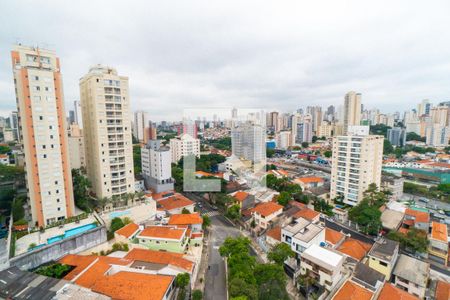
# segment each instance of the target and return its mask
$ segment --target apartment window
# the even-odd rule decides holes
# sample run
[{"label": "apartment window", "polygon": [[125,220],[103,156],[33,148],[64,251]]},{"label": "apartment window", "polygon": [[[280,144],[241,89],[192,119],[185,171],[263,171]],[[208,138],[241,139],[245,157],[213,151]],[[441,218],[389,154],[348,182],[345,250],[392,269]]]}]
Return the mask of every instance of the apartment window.
[{"label": "apartment window", "polygon": [[33,100],[36,101],[41,101],[41,96],[33,96]]},{"label": "apartment window", "polygon": [[33,89],[35,91],[40,91],[40,86],[34,86]]},{"label": "apartment window", "polygon": [[59,184],[58,183],[58,181],[55,181],[55,185]]},{"label": "apartment window", "polygon": [[47,155],[45,154],[44,153],[43,158],[47,158]]},{"label": "apartment window", "polygon": [[381,261],[380,260],[380,265],[385,266],[385,267],[389,265],[385,262]]},{"label": "apartment window", "polygon": [[59,211],[61,211],[61,208],[59,207],[56,209]]},{"label": "apartment window", "polygon": [[49,87],[45,87],[45,91],[49,91]]},{"label": "apartment window", "polygon": [[50,139],[53,139],[53,135],[50,135]]},{"label": "apartment window", "polygon": [[59,197],[57,200],[56,198],[57,203],[61,202],[60,201]]},{"label": "apartment window", "polygon": [[39,120],[43,120],[43,116],[39,116]]},{"label": "apartment window", "polygon": [[56,190],[56,194],[59,194],[59,190]]}]

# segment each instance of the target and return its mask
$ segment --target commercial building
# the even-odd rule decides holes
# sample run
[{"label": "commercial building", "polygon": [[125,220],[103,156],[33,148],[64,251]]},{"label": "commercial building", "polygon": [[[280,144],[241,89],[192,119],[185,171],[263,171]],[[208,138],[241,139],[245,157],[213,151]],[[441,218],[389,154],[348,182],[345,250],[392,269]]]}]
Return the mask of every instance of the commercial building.
[{"label": "commercial building", "polygon": [[331,291],[343,276],[341,272],[345,257],[339,254],[314,244],[304,251],[301,257],[300,269],[300,273],[304,274],[308,273],[308,276],[312,277],[317,280],[317,282],[327,290]]},{"label": "commercial building", "polygon": [[372,182],[380,188],[383,148],[383,143],[384,137],[376,135],[366,135],[356,134],[356,135],[349,133],[352,135],[333,137],[332,158],[331,194],[331,199],[338,197],[342,198],[343,202],[353,206],[358,204],[363,198],[363,194]]},{"label": "commercial building", "polygon": [[406,130],[402,128],[398,127],[394,127],[392,128],[387,130],[387,138],[389,141],[393,146],[402,147],[406,145]]},{"label": "commercial building", "polygon": [[160,140],[149,140],[145,146],[141,148],[141,156],[142,174],[144,178],[146,188],[151,190],[156,193],[160,193],[174,189],[174,180],[171,173],[171,153],[169,148],[162,145]]},{"label": "commercial building", "polygon": [[100,65],[96,65],[90,69],[88,74],[80,79],[80,91],[84,128],[84,135],[87,175],[92,185],[92,191],[99,197],[115,197],[134,192],[134,177],[129,94],[128,77],[118,75],[117,71],[113,68]]},{"label": "commercial building", "polygon": [[345,96],[344,105],[344,117],[343,115],[344,134],[347,134],[348,126],[356,126],[360,125],[361,117],[361,94],[353,91],[349,91]]},{"label": "commercial building", "polygon": [[19,45],[15,46],[11,54],[16,94],[16,99],[19,116],[19,123],[20,139],[23,143],[23,149],[25,156],[25,166],[28,195],[28,203],[30,207],[32,225],[45,226],[74,215],[74,204],[69,156],[61,72],[59,59],[53,51]]},{"label": "commercial building", "polygon": [[190,155],[194,155],[198,157],[200,156],[200,140],[193,137],[187,134],[182,134],[180,137],[174,138],[170,140],[170,145],[171,159],[172,163],[176,163],[183,157]]},{"label": "commercial building", "polygon": [[147,142],[149,138],[149,133],[150,121],[148,112],[142,111],[137,111],[135,112],[134,112],[133,133],[135,137],[139,142],[143,143],[147,143]]}]

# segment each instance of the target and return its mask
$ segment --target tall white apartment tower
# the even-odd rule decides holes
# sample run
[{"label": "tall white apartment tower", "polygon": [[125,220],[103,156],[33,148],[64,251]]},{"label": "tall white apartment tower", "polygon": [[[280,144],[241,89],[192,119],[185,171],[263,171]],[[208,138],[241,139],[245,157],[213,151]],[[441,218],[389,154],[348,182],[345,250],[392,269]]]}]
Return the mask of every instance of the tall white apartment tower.
[{"label": "tall white apartment tower", "polygon": [[149,135],[149,131],[150,121],[148,112],[142,111],[136,111],[134,114],[134,122],[133,124],[134,128],[134,132],[135,138],[137,138],[140,142],[145,143],[147,143]]},{"label": "tall white apartment tower", "polygon": [[83,129],[82,114],[81,108],[81,104],[80,101],[74,101],[74,120],[77,125],[78,125],[79,129]]},{"label": "tall white apartment tower", "polygon": [[87,174],[92,184],[92,190],[99,197],[115,197],[134,192],[134,178],[132,144],[129,96],[128,77],[118,75],[115,69],[100,65],[96,65],[90,69],[88,74],[80,79],[80,91],[84,130],[85,153]]},{"label": "tall white apartment tower", "polygon": [[332,154],[331,194],[330,192],[331,199],[342,196],[344,203],[354,206],[358,204],[363,198],[363,194],[367,189],[371,183],[375,183],[379,188],[381,181],[381,174],[384,137],[379,135],[368,135],[369,132],[368,127],[364,130],[363,126],[351,126],[348,131],[348,135],[333,137]]},{"label": "tall white apartment tower", "polygon": [[344,121],[343,123],[344,127],[344,134],[346,134],[349,126],[356,126],[360,125],[361,115],[361,94],[353,91],[349,91],[345,96],[344,107],[344,117],[343,115]]},{"label": "tall white apartment tower", "polygon": [[141,148],[141,158],[142,174],[144,178],[146,187],[156,193],[160,193],[174,189],[174,181],[171,172],[171,153],[169,148],[161,145],[161,140],[149,140],[145,146]]},{"label": "tall white apartment tower", "polygon": [[59,59],[53,51],[18,45],[12,51],[12,62],[18,112],[20,140],[22,140],[25,157],[25,167],[29,207],[30,205],[32,226],[45,226],[74,215],[74,204],[71,172],[69,158],[61,72]]}]

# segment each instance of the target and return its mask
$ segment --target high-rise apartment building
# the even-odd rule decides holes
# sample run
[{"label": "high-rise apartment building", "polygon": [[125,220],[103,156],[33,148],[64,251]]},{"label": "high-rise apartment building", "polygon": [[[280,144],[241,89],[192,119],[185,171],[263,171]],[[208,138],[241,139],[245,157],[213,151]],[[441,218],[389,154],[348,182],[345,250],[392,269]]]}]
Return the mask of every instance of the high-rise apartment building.
[{"label": "high-rise apartment building", "polygon": [[196,139],[198,136],[198,128],[196,122],[192,120],[186,119],[184,120],[183,120],[182,124],[179,125],[178,130],[178,135],[187,134]]},{"label": "high-rise apartment building", "polygon": [[82,132],[78,124],[74,123],[74,124],[69,125],[68,134],[68,146],[70,162],[71,169],[78,169],[86,166],[85,161],[85,157],[84,140]]},{"label": "high-rise apartment building", "polygon": [[134,114],[134,120],[133,124],[134,128],[134,132],[135,138],[139,140],[139,142],[143,143],[147,143],[147,142],[149,138],[149,131],[150,121],[148,112],[142,111],[136,111]]},{"label": "high-rise apartment building", "polygon": [[12,51],[12,61],[18,111],[20,139],[23,143],[23,149],[25,156],[25,166],[28,198],[31,214],[31,219],[33,226],[45,226],[74,215],[74,204],[71,173],[68,150],[62,81],[59,59],[53,51],[18,45]]},{"label": "high-rise apartment building", "polygon": [[349,91],[345,96],[344,107],[344,114],[343,118],[344,132],[346,134],[349,126],[356,126],[360,125],[361,117],[361,94],[353,91]]},{"label": "high-rise apartment building", "polygon": [[393,146],[402,147],[406,145],[406,130],[400,127],[394,127],[392,128],[387,130],[387,138],[389,141]]},{"label": "high-rise apartment building", "polygon": [[80,101],[74,101],[74,121],[78,126],[81,129],[83,129],[82,114],[81,108],[81,104]]},{"label": "high-rise apartment building", "polygon": [[446,106],[437,106],[439,107],[435,107],[430,110],[430,115],[431,119],[434,124],[438,124],[445,127],[446,126],[450,126],[450,107]]},{"label": "high-rise apartment building", "polygon": [[312,141],[313,133],[313,129],[312,122],[306,119],[301,122],[297,124],[296,136],[295,139],[295,144],[300,144],[304,142],[311,143]]},{"label": "high-rise apartment building", "polygon": [[180,137],[174,138],[170,140],[170,144],[171,158],[173,163],[177,163],[182,157],[192,154],[198,157],[200,156],[200,140],[194,138],[188,134],[182,134]]},{"label": "high-rise apartment building", "polygon": [[418,108],[417,110],[418,116],[427,115],[429,115],[432,106],[428,99],[424,99],[419,105],[418,103]]},{"label": "high-rise apartment building", "polygon": [[141,148],[141,155],[142,175],[143,173],[146,188],[151,189],[155,193],[159,193],[175,189],[174,188],[174,181],[171,174],[171,153],[169,148],[162,145],[160,140],[149,140],[145,146]]},{"label": "high-rise apartment building", "polygon": [[448,126],[443,126],[439,124],[432,124],[426,128],[425,134],[426,140],[426,144],[433,147],[443,147],[448,146],[450,135],[450,127]]},{"label": "high-rise apartment building", "polygon": [[292,142],[291,131],[286,130],[284,131],[280,131],[280,132],[276,134],[276,138],[277,148],[279,149],[283,149],[285,150],[292,146]]},{"label": "high-rise apartment building", "polygon": [[86,169],[88,177],[92,184],[92,189],[97,197],[115,197],[134,192],[134,177],[129,96],[128,77],[118,75],[115,69],[100,65],[96,65],[90,69],[88,74],[80,79],[80,93],[84,127],[83,132],[85,145]]},{"label": "high-rise apartment building", "polygon": [[238,158],[250,161],[254,164],[258,164],[265,161],[266,155],[266,141],[265,128],[260,125],[250,121],[248,121],[237,125],[237,127],[233,128],[231,132],[232,148],[232,154]]},{"label": "high-rise apartment building", "polygon": [[13,111],[10,115],[10,127],[13,133],[13,138],[19,142],[21,142],[19,130],[19,116],[17,111]]},{"label": "high-rise apartment building", "polygon": [[348,131],[348,135],[333,137],[332,158],[331,191],[330,195],[332,200],[337,197],[342,197],[343,202],[353,206],[358,204],[363,198],[363,194],[367,189],[371,183],[375,183],[379,188],[381,181],[381,174],[384,136],[375,135],[368,135],[368,127],[365,131],[361,126],[356,126],[355,131],[351,125]]}]

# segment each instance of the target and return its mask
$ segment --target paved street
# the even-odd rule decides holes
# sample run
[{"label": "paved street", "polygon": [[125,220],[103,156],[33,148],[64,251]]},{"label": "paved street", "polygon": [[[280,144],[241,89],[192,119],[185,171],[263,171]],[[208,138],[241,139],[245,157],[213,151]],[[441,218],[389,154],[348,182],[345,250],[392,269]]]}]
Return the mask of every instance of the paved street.
[{"label": "paved street", "polygon": [[1,270],[9,266],[8,263],[8,255],[7,242],[6,238],[2,238],[4,239],[0,239],[0,270]]},{"label": "paved street", "polygon": [[241,233],[236,228],[232,227],[226,219],[223,216],[219,215],[211,218],[212,222],[211,231],[211,236],[209,248],[209,255],[208,264],[210,268],[205,275],[205,290],[204,292],[206,300],[212,299],[217,300],[227,300],[226,294],[225,271],[225,265],[223,260],[218,251],[225,239],[230,236],[237,236]]}]

